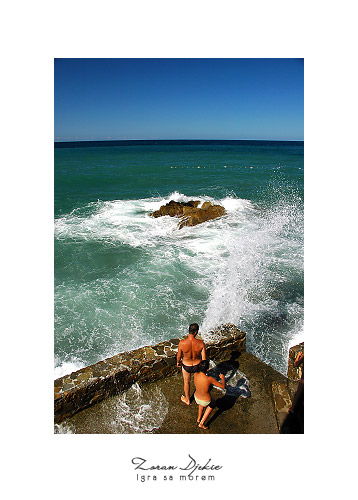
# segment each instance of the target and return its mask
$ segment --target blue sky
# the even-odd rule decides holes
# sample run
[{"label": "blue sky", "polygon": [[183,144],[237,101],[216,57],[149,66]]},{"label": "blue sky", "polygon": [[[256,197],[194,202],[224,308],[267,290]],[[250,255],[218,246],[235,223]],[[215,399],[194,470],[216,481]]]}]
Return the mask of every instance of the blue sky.
[{"label": "blue sky", "polygon": [[136,59],[55,59],[54,73],[55,81],[54,105],[55,115],[55,141],[88,140],[154,139],[182,139],[303,140],[304,98],[304,59]]}]

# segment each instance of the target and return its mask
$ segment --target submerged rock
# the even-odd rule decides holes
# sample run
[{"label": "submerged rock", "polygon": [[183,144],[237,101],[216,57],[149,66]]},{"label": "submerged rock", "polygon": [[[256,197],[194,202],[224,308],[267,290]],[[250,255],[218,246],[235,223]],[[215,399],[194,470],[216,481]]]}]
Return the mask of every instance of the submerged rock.
[{"label": "submerged rock", "polygon": [[188,202],[177,202],[172,200],[168,203],[160,207],[160,209],[150,214],[151,216],[156,218],[162,216],[168,215],[172,217],[180,217],[181,219],[178,225],[179,229],[185,226],[194,226],[209,220],[215,219],[226,214],[225,208],[220,205],[215,205],[209,202],[204,202],[200,208],[198,208],[200,201],[196,200],[192,200]]}]

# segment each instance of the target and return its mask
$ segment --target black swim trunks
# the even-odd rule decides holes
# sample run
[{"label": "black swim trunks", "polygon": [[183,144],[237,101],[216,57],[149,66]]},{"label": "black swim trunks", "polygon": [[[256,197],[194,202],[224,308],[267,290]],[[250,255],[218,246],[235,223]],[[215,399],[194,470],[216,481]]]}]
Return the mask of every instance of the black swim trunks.
[{"label": "black swim trunks", "polygon": [[185,371],[189,373],[194,373],[199,371],[199,364],[191,366],[184,365],[184,363],[182,363],[182,366]]}]

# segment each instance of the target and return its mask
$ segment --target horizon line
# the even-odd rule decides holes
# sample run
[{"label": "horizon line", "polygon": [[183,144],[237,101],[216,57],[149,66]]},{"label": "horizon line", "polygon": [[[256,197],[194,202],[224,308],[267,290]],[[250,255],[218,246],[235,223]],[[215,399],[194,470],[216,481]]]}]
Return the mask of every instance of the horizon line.
[{"label": "horizon line", "polygon": [[274,142],[304,142],[304,139],[188,139],[190,138],[182,139],[161,139],[158,138],[154,139],[78,139],[58,140],[54,140],[54,143],[61,142],[118,142],[123,141],[121,142],[140,141],[251,141]]}]

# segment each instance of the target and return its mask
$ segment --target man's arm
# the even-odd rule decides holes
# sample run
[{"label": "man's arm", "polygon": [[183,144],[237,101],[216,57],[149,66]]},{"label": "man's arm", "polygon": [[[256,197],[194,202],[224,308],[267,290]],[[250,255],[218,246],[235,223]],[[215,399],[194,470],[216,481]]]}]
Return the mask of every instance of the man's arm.
[{"label": "man's arm", "polygon": [[181,358],[183,354],[183,352],[181,347],[181,343],[180,341],[178,346],[177,361],[177,367],[180,367],[181,365]]},{"label": "man's arm", "polygon": [[206,360],[206,355],[205,344],[203,344],[203,347],[201,353],[201,358],[202,360]]},{"label": "man's arm", "polygon": [[296,358],[294,362],[294,366],[297,367],[304,361],[304,355],[301,351],[297,353]]},{"label": "man's arm", "polygon": [[210,381],[210,383],[214,385],[223,389],[225,388],[225,379],[223,374],[218,375],[220,376],[221,382],[218,382],[215,378],[211,377],[209,377]]}]

